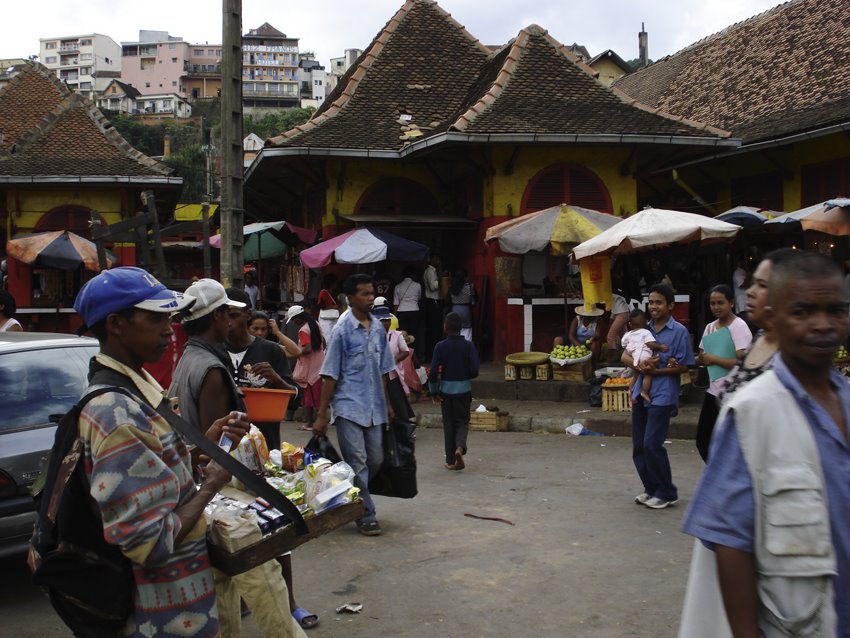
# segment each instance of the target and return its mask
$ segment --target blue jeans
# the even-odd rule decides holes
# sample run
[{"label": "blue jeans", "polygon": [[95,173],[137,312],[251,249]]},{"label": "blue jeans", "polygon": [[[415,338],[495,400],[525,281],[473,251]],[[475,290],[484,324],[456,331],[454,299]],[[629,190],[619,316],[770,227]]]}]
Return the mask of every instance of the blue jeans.
[{"label": "blue jeans", "polygon": [[334,423],[337,429],[338,441],[342,457],[352,468],[355,474],[354,483],[360,490],[360,496],[363,501],[365,512],[363,517],[357,520],[358,525],[376,521],[376,512],[373,500],[368,490],[369,477],[377,473],[383,461],[383,445],[382,428],[378,425],[367,427],[362,426],[342,417],[337,417]]},{"label": "blue jeans", "polygon": [[676,406],[644,406],[642,400],[637,400],[632,409],[632,427],[633,461],[646,493],[665,501],[678,500],[677,489],[673,483],[668,455],[663,445],[668,433],[670,419],[676,410]]}]

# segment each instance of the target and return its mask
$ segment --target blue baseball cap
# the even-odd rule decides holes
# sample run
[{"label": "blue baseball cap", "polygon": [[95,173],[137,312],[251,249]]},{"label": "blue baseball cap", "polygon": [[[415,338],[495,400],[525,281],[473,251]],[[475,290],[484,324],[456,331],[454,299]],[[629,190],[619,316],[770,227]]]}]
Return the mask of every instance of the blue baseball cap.
[{"label": "blue baseball cap", "polygon": [[86,326],[91,327],[106,318],[109,314],[133,307],[159,313],[175,313],[191,307],[195,303],[195,298],[169,289],[148,272],[136,267],[119,267],[103,271],[84,285],[77,296],[74,305],[76,312],[81,315]]}]

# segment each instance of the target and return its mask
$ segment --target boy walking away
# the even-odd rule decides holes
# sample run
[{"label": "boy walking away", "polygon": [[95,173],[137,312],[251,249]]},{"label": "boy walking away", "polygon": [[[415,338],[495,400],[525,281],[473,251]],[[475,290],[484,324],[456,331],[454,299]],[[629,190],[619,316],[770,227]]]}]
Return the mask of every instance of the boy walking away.
[{"label": "boy walking away", "polygon": [[[622,337],[622,346],[635,362],[636,367],[652,362],[653,352],[667,352],[669,348],[665,345],[657,343],[651,332],[646,328],[647,324],[646,314],[641,309],[634,309],[629,316],[631,330]],[[653,377],[649,375],[644,375],[639,396],[648,404],[651,404],[650,393]],[[633,374],[630,378],[629,385],[629,397],[631,397],[637,376]]]},{"label": "boy walking away", "polygon": [[446,468],[450,470],[461,470],[465,468],[464,456],[467,451],[467,438],[470,418],[471,398],[471,380],[479,375],[479,358],[474,344],[461,336],[461,332],[463,321],[460,315],[452,312],[447,315],[444,322],[444,330],[446,337],[435,346],[428,378],[430,392],[434,403],[441,406],[444,431]]}]

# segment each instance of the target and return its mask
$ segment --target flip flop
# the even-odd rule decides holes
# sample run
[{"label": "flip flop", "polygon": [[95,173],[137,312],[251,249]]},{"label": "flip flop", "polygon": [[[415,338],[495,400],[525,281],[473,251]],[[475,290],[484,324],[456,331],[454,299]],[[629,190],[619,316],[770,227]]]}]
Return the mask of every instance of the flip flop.
[{"label": "flip flop", "polygon": [[319,619],[318,615],[312,613],[298,606],[296,609],[292,611],[292,615],[303,629],[309,629],[314,627],[319,623]]},{"label": "flip flop", "polygon": [[312,431],[313,429],[312,425],[308,424],[303,424],[298,427],[299,432],[300,431]]}]

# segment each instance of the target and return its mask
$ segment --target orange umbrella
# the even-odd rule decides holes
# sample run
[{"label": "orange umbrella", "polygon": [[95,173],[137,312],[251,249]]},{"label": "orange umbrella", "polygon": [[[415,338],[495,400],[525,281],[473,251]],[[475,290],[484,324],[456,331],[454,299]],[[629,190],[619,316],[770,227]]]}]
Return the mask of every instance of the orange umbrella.
[{"label": "orange umbrella", "polygon": [[[50,231],[21,236],[7,241],[6,247],[8,255],[24,263],[43,267],[56,268],[64,270],[75,270],[81,266],[96,272],[100,271],[96,246],[93,242],[68,231]],[[107,251],[107,267],[111,268],[117,261],[116,257]]]}]

